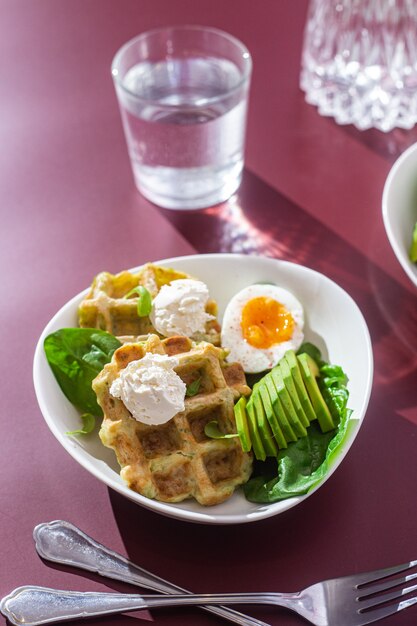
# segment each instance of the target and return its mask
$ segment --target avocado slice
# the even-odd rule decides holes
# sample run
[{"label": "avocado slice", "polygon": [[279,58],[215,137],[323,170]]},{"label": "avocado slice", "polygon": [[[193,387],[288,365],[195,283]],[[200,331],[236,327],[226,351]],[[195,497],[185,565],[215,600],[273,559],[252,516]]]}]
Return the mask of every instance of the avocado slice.
[{"label": "avocado slice", "polygon": [[305,413],[300,401],[292,376],[289,366],[285,358],[279,362],[279,367],[285,387],[287,390],[290,397],[295,410],[299,419],[301,423],[304,427],[308,427],[310,425],[310,421]]},{"label": "avocado slice", "polygon": [[252,397],[255,414],[258,426],[259,433],[267,456],[277,457],[278,453],[278,449],[274,439],[273,433],[267,420],[259,392],[255,392]]},{"label": "avocado slice", "polygon": [[309,421],[310,422],[317,418],[316,414],[312,405],[303,381],[300,368],[295,351],[293,350],[288,350],[284,355],[290,369],[291,374],[300,402]]},{"label": "avocado slice", "polygon": [[265,385],[263,381],[259,383],[257,391],[259,394],[264,408],[265,414],[270,426],[274,436],[277,444],[280,449],[287,448],[287,442],[277,418],[273,410],[270,396],[266,385]]},{"label": "avocado slice", "polygon": [[285,386],[279,367],[276,367],[271,370],[270,374],[277,390],[278,396],[281,402],[287,418],[292,427],[295,434],[299,437],[303,437],[307,435],[307,431],[304,425],[300,422],[289,394]]},{"label": "avocado slice", "polygon": [[303,380],[304,382],[319,423],[322,432],[327,432],[335,428],[335,425],[329,409],[324,400],[316,380],[316,373],[319,373],[318,367],[314,360],[306,353],[302,353],[302,354],[296,356],[299,362]]},{"label": "avocado slice", "polygon": [[242,450],[245,452],[250,452],[252,445],[249,430],[246,412],[246,399],[243,395],[239,400],[234,407],[234,412],[237,431],[240,439]]},{"label": "avocado slice", "polygon": [[298,438],[287,418],[286,414],[283,408],[270,372],[262,379],[267,388],[270,398],[274,414],[276,417],[287,442],[296,441]]},{"label": "avocado slice", "polygon": [[256,419],[253,403],[249,400],[246,405],[246,411],[248,419],[248,425],[253,449],[256,459],[264,461],[266,458],[266,454],[265,449],[260,436]]}]

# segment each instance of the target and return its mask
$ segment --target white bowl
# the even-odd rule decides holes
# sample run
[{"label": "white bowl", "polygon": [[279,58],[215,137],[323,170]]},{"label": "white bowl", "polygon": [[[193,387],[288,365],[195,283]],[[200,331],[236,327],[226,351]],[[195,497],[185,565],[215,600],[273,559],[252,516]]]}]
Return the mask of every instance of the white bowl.
[{"label": "white bowl", "polygon": [[382,211],[384,224],[389,241],[398,260],[404,270],[413,283],[417,286],[417,265],[411,262],[408,255],[414,226],[417,220],[417,143],[415,143],[398,158],[392,167],[387,177],[384,187],[382,199]]},{"label": "white bowl", "polygon": [[[352,418],[356,427],[352,429],[341,453],[326,477],[326,481],[348,452],[363,420],[370,396],[373,372],[373,361],[371,343],[367,326],[361,313],[354,301],[343,289],[322,274],[302,266],[268,258],[226,254],[212,254],[166,259],[157,263],[180,269],[204,281],[208,285],[211,295],[218,301],[220,320],[228,300],[239,290],[255,282],[271,282],[288,289],[303,303],[306,317],[305,337],[317,345],[331,362],[342,366],[349,377],[349,407],[353,409]],[[178,504],[170,504],[148,499],[127,488],[119,476],[119,469],[113,452],[102,445],[96,433],[75,439],[64,434],[79,424],[79,414],[63,395],[49,367],[44,354],[43,343],[46,336],[59,328],[77,326],[77,306],[85,295],[86,290],[65,304],[47,325],[39,339],[34,358],[34,385],[41,411],[51,431],[66,450],[88,471],[105,484],[135,502],[158,513],[188,521],[211,524],[229,524],[255,521],[281,513],[298,504],[313,493],[271,504],[256,504],[248,502],[239,489],[229,500],[213,507],[204,507],[193,501],[188,501]]]}]

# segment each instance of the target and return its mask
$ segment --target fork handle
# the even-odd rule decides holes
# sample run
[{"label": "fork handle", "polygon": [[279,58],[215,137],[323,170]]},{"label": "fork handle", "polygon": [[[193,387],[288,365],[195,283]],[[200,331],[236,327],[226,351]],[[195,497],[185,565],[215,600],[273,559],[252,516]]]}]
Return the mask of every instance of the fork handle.
[{"label": "fork handle", "polygon": [[148,595],[92,592],[65,591],[36,586],[23,586],[14,590],[0,602],[0,610],[10,623],[16,626],[40,626],[44,624],[80,618],[87,618],[138,610],[166,607],[204,604],[206,605],[223,603],[234,604],[277,604],[291,608],[292,594],[259,593],[241,594],[186,594],[162,596]]},{"label": "fork handle", "polygon": [[[181,593],[189,594],[192,593],[140,567],[116,552],[104,546],[67,521],[56,520],[48,523],[42,523],[35,527],[33,535],[37,552],[43,559],[62,564],[73,566],[96,573],[105,577],[125,582],[165,594]],[[202,608],[240,626],[269,626],[264,622],[229,608],[216,606]]]}]

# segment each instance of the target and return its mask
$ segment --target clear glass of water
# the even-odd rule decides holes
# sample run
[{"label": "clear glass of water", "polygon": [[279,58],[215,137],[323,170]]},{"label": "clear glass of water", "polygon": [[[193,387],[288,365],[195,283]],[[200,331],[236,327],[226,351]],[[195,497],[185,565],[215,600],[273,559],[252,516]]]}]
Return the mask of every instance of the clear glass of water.
[{"label": "clear glass of water", "polygon": [[373,128],[386,132],[396,127],[408,129],[414,126],[417,121],[417,0],[310,0],[309,11],[305,28],[300,85],[305,92],[307,101],[317,106],[321,115],[332,116],[339,124],[353,124],[361,130]]},{"label": "clear glass of water", "polygon": [[227,199],[238,189],[243,171],[246,116],[252,64],[250,54],[244,45],[232,36],[219,30],[197,26],[181,26],[159,29],[144,33],[126,43],[116,54],[112,64],[112,74],[118,100],[135,182],[138,189],[147,199],[162,207],[172,209],[198,209],[214,205]]}]

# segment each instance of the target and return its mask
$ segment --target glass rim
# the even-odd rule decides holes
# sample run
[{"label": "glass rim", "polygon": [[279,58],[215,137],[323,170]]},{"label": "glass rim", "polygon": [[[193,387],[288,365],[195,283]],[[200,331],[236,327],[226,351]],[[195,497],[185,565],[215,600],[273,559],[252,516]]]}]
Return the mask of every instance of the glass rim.
[{"label": "glass rim", "polygon": [[[223,94],[211,97],[205,100],[205,105],[218,102],[228,97],[241,88],[250,79],[252,68],[252,58],[248,49],[239,39],[220,29],[197,25],[174,25],[155,28],[144,32],[135,36],[123,44],[114,55],[111,65],[111,73],[114,83],[124,92],[137,101],[149,104],[155,101],[153,99],[139,96],[131,90],[126,88],[121,79],[118,67],[122,58],[125,53],[133,44],[150,36],[169,31],[195,31],[208,32],[220,36],[231,43],[241,51],[241,56],[244,62],[244,66],[240,80]],[[159,108],[171,110],[183,108],[184,104],[157,103]]]}]

